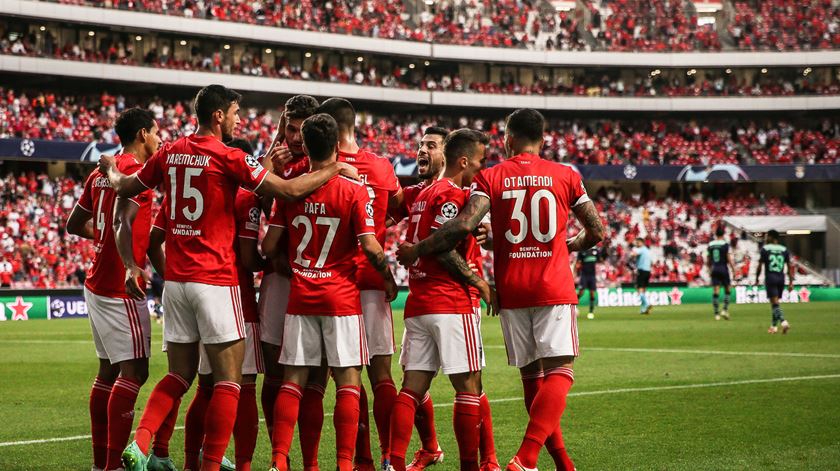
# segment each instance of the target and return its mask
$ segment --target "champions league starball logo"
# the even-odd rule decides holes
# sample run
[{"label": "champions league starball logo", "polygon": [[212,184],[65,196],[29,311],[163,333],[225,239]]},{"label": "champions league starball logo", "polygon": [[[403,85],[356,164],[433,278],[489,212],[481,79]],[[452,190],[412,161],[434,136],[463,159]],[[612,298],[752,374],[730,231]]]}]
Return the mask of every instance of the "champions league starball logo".
[{"label": "champions league starball logo", "polygon": [[35,152],[35,144],[32,140],[28,139],[21,140],[20,150],[23,155],[27,157],[31,157]]},{"label": "champions league starball logo", "polygon": [[63,316],[65,312],[65,304],[63,300],[55,299],[50,303],[50,307],[51,313],[53,317],[59,317],[59,318]]},{"label": "champions league starball logo", "polygon": [[451,202],[446,202],[441,208],[441,216],[447,219],[451,219],[458,215],[458,206]]},{"label": "champions league starball logo", "polygon": [[637,168],[633,165],[629,164],[624,167],[623,172],[625,178],[629,179],[633,179],[637,176],[638,172]]},{"label": "champions league starball logo", "polygon": [[681,170],[677,177],[678,181],[696,182],[717,181],[749,181],[750,179],[746,172],[740,166],[733,164],[715,164],[715,165],[704,167],[699,167],[696,171],[694,166],[688,165]]}]

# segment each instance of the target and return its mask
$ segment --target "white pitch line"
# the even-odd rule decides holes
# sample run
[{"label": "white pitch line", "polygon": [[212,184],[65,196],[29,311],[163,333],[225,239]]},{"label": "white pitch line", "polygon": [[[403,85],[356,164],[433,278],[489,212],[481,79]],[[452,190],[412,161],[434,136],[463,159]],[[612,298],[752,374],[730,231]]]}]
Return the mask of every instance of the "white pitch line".
[{"label": "white pitch line", "polygon": [[[719,355],[754,356],[771,356],[792,357],[815,358],[833,358],[840,359],[840,354],[820,353],[783,352],[739,351],[713,350],[677,349],[632,348],[628,347],[593,347],[581,346],[581,352],[590,351],[625,352],[632,353],[665,353],[688,354]],[[485,345],[484,348],[495,349],[504,349],[505,345]]]},{"label": "white pitch line", "polygon": [[0,343],[12,343],[35,344],[56,344],[71,343],[88,344],[92,344],[93,340],[62,340],[58,339],[54,340],[42,339],[1,339]]},{"label": "white pitch line", "polygon": [[[706,388],[741,385],[799,381],[830,379],[840,379],[840,374],[831,374],[829,375],[822,375],[772,378],[706,383],[698,383],[681,385],[610,389],[591,391],[573,392],[568,394],[569,397],[618,394],[627,393]],[[0,447],[15,446],[60,442],[88,439],[90,435],[77,435],[73,436],[39,439],[9,442],[0,442]],[[522,400],[522,397],[510,397],[506,398],[490,399],[490,403],[512,402]],[[435,408],[452,407],[450,403],[439,403],[434,405]],[[174,430],[182,430],[184,426],[176,426]],[[324,417],[331,417],[333,413],[327,413]]]}]

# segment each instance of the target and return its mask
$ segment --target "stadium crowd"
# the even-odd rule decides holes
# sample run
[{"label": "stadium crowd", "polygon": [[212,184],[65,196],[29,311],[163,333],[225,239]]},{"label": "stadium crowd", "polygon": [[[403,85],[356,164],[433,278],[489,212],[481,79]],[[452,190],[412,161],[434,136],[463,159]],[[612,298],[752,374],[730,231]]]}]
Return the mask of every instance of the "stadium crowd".
[{"label": "stadium crowd", "polygon": [[[730,163],[781,163],[835,163],[840,161],[840,124],[827,118],[818,123],[803,125],[781,119],[715,120],[705,122],[688,120],[597,120],[593,119],[551,120],[543,151],[546,158],[579,164],[671,164],[676,165]],[[41,92],[30,94],[0,87],[0,137],[80,141],[119,142],[113,131],[114,119],[125,107],[136,104],[140,100],[104,92],[98,96],[64,96]],[[436,124],[452,127],[469,127],[486,131],[491,137],[490,161],[499,161],[503,154],[502,136],[504,127],[503,119],[457,118],[437,116],[386,116],[363,112],[359,114],[358,132],[361,143],[380,154],[404,161],[414,160],[415,145],[425,127]],[[144,97],[141,102],[155,113],[164,141],[193,132],[196,123],[191,116],[189,102]],[[271,112],[254,108],[243,108],[240,134],[253,143],[258,152],[266,148],[274,132],[275,118]]]},{"label": "stadium crowd", "polygon": [[[404,1],[339,0],[328,2],[201,0],[57,0],[61,3],[134,10],[195,18],[201,18],[379,38],[477,46],[555,50],[659,51],[716,51],[725,48],[714,24],[700,24],[690,0],[587,0],[583,2],[585,10],[557,11],[550,1],[538,0],[467,1],[459,0],[428,2],[424,10],[412,16]],[[733,38],[735,48],[751,50],[799,50],[840,48],[840,11],[833,0],[792,0],[746,1],[724,0],[724,11],[735,11],[724,23],[725,33]]]},{"label": "stadium crowd", "polygon": [[414,90],[529,95],[662,97],[667,96],[772,96],[840,94],[840,83],[833,73],[829,82],[815,78],[816,74],[779,75],[762,73],[751,76],[738,72],[711,70],[695,73],[682,71],[650,74],[640,69],[635,78],[612,77],[608,74],[577,72],[571,77],[558,77],[555,81],[538,73],[532,82],[520,80],[517,73],[504,70],[497,81],[463,80],[456,70],[431,72],[412,69],[414,64],[395,64],[387,69],[370,61],[355,61],[341,66],[316,53],[311,61],[295,60],[286,55],[278,55],[273,61],[263,62],[260,46],[248,47],[237,55],[194,46],[188,57],[177,57],[166,42],[143,54],[135,52],[133,36],[123,33],[88,35],[83,41],[60,44],[48,29],[41,40],[33,33],[19,36],[0,35],[0,53],[68,60],[245,75],[251,76],[408,89]]},{"label": "stadium crowd", "polygon": [[[610,286],[633,281],[631,248],[636,237],[644,237],[656,254],[650,280],[658,282],[706,283],[708,278],[704,261],[706,244],[712,239],[715,225],[726,215],[793,215],[797,212],[776,198],[748,195],[712,199],[696,191],[686,202],[671,194],[659,197],[653,194],[624,195],[619,188],[601,187],[594,195],[597,206],[607,224],[607,237],[600,247],[605,262],[598,265],[598,282]],[[82,191],[83,179],[67,176],[52,178],[43,173],[19,172],[6,174],[0,181],[0,251],[0,281],[16,288],[63,288],[80,286],[93,257],[91,242],[65,233],[64,223]],[[751,259],[757,252],[755,243],[744,234],[729,232],[738,271],[736,279],[745,278],[751,271]],[[388,228],[385,250],[398,284],[406,285],[408,273],[404,267],[396,263],[395,252],[405,231],[404,224]],[[492,252],[484,252],[484,270],[492,277]],[[570,224],[570,234],[576,233],[575,222]]]}]

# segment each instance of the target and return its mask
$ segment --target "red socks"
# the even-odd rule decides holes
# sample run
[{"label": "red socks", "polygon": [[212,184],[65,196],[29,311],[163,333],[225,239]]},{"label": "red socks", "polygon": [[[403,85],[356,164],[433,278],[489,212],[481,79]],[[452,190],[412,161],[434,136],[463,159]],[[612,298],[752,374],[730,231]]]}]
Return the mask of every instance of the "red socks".
[{"label": "red socks", "polygon": [[[557,427],[545,442],[545,446],[552,458],[558,471],[567,470],[574,470],[574,465],[566,451],[562,436],[562,432],[559,423]],[[544,374],[541,370],[540,372],[529,375],[522,375],[526,410],[529,410],[534,398],[543,382]]]},{"label": "red socks", "polygon": [[390,428],[391,464],[395,471],[405,471],[406,464],[405,461],[406,454],[410,441],[412,429],[411,425],[415,418],[415,412],[420,402],[420,398],[418,394],[403,387],[395,400],[391,415]]},{"label": "red socks", "polygon": [[359,420],[360,388],[356,386],[343,386],[337,388],[334,415],[334,424],[336,432],[336,455],[337,470],[342,471],[353,471],[353,457]]},{"label": "red socks", "polygon": [[291,445],[294,432],[294,427],[297,420],[303,394],[302,386],[286,381],[281,387],[277,396],[273,413],[274,419],[272,441],[272,456],[273,466],[280,471],[288,471],[287,459]]},{"label": "red socks", "polygon": [[[394,382],[390,379],[386,379],[373,386],[374,394],[374,398],[373,413],[375,422],[377,426],[381,453],[383,457],[387,459],[390,454],[390,417],[397,395],[397,390]],[[367,410],[362,411],[367,415]]]},{"label": "red socks", "polygon": [[530,420],[526,430],[525,437],[516,455],[523,466],[532,468],[536,466],[539,452],[546,440],[559,426],[561,417],[566,405],[566,397],[573,383],[573,371],[569,368],[560,367],[545,371],[545,377],[529,409]]},{"label": "red socks", "polygon": [[479,442],[481,434],[479,429],[481,425],[480,396],[472,393],[458,392],[455,397],[453,419],[455,434],[459,450],[461,471],[479,471],[478,454]]},{"label": "red socks", "polygon": [[[436,432],[434,420],[434,405],[430,395],[427,391],[417,408],[414,419],[414,424],[417,430],[423,449],[427,451],[434,452],[438,450],[439,444],[436,436]],[[393,443],[391,447],[393,450]]]},{"label": "red socks", "polygon": [[144,454],[148,454],[149,447],[153,436],[189,387],[189,383],[178,375],[170,372],[155,386],[148,400],[135,434],[135,439],[140,449]]},{"label": "red socks", "polygon": [[324,417],[323,400],[325,391],[322,386],[315,384],[308,384],[304,390],[300,405],[298,424],[298,429],[304,467],[313,466],[318,466],[318,454],[320,438],[323,425]]},{"label": "red socks", "polygon": [[141,385],[132,379],[120,377],[114,383],[107,406],[107,444],[108,451],[106,467],[101,469],[114,470],[121,468],[121,454],[127,443],[132,429],[134,416],[134,408]]},{"label": "red socks", "polygon": [[169,443],[175,428],[179,410],[181,399],[178,399],[173,406],[169,414],[161,425],[154,437],[152,445],[153,453],[159,457],[169,457]]},{"label": "red socks", "polygon": [[273,417],[274,407],[280,388],[283,383],[282,378],[279,378],[266,376],[264,379],[263,386],[261,392],[261,403],[265,420],[268,436],[271,437],[273,433],[274,415]]},{"label": "red socks", "polygon": [[90,394],[89,407],[94,464],[97,468],[106,469],[108,457],[108,407],[111,391],[113,385],[105,382],[97,376],[94,381]]},{"label": "red socks", "polygon": [[481,416],[480,439],[479,445],[481,461],[483,463],[492,461],[497,462],[493,432],[492,416],[489,401],[485,393],[480,394],[480,412]]},{"label": "red socks", "polygon": [[367,394],[364,386],[360,386],[360,396],[359,405],[360,411],[357,436],[356,441],[354,462],[357,464],[372,464],[373,460],[371,455],[370,440],[370,424],[368,410],[368,403]]},{"label": "red socks", "polygon": [[213,394],[213,389],[199,384],[197,388],[196,393],[188,408],[185,419],[185,439],[184,450],[185,454],[184,469],[192,471],[198,471],[200,466],[199,455],[204,439],[204,433],[206,413]]},{"label": "red socks", "polygon": [[236,418],[240,395],[241,385],[231,381],[220,381],[215,383],[211,399],[206,413],[205,428],[205,435],[203,447],[203,454],[202,471],[213,471],[218,470],[231,436]]},{"label": "red socks", "polygon": [[256,399],[256,384],[251,383],[242,385],[236,419],[233,432],[235,443],[235,449],[236,469],[239,471],[250,471],[251,467],[251,463],[256,445],[259,427],[258,421],[259,421]]}]

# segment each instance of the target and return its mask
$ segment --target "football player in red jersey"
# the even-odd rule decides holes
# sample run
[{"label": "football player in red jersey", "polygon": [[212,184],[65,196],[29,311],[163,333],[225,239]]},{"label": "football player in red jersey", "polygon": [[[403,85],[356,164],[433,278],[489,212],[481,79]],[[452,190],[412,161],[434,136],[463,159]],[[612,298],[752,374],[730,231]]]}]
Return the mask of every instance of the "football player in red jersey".
[{"label": "football player in red jersey", "polygon": [[[405,372],[402,387],[391,416],[391,464],[396,471],[404,471],[406,467],[405,456],[409,442],[416,409],[438,369],[448,376],[456,392],[453,420],[459,449],[462,470],[479,470],[478,454],[480,434],[476,433],[481,423],[481,372],[484,362],[479,322],[473,311],[473,298],[479,296],[495,311],[495,293],[484,280],[478,277],[468,265],[465,257],[472,257],[477,244],[471,235],[457,248],[436,256],[423,257],[409,267],[409,293],[405,310],[405,329],[400,360]],[[448,220],[456,216],[467,200],[467,193],[463,190],[486,163],[485,150],[490,139],[479,131],[463,129],[448,134],[444,146],[446,165],[443,176],[422,190],[412,205],[407,238],[415,243],[427,237]]]},{"label": "football player in red jersey", "polygon": [[[276,258],[277,270],[271,263],[266,269],[260,286],[259,307],[261,330],[261,341],[266,367],[266,372],[261,394],[261,402],[269,438],[272,434],[274,404],[283,380],[283,367],[278,362],[282,343],[284,322],[289,295],[291,271],[285,256]],[[295,95],[287,100],[278,126],[277,137],[273,145],[276,149],[275,157],[286,164],[276,167],[275,173],[285,179],[295,178],[308,172],[310,168],[308,157],[303,146],[301,127],[304,120],[316,113],[319,102],[309,95]],[[308,466],[318,466],[318,448],[323,421],[323,400],[327,378],[327,368],[311,373],[305,389],[300,411],[299,432],[304,463]],[[273,199],[265,198],[264,208],[272,208]],[[284,251],[287,244],[284,240],[280,245]]]},{"label": "football player in red jersey", "polygon": [[[389,430],[390,414],[397,392],[391,374],[391,359],[395,349],[393,321],[390,303],[386,299],[382,277],[371,265],[361,248],[357,256],[356,284],[359,289],[370,357],[370,364],[367,369],[373,392],[373,413],[379,436],[381,455],[380,467],[385,468],[389,463]],[[370,199],[371,216],[374,221],[377,241],[383,246],[385,242],[386,221],[389,202],[399,196],[401,189],[391,162],[359,147],[355,137],[355,110],[348,100],[341,98],[330,98],[321,104],[319,111],[330,115],[337,121],[339,131],[338,160],[356,167]],[[367,392],[361,387],[360,424],[355,457],[356,469],[360,471],[373,471],[379,467],[374,467],[370,446]]]},{"label": "football player in red jersey", "polygon": [[[311,368],[320,368],[324,355],[336,381],[337,391],[335,413],[337,470],[352,471],[354,449],[359,418],[359,393],[362,365],[368,364],[369,356],[359,293],[355,280],[358,246],[363,250],[371,264],[383,280],[386,299],[389,303],[396,295],[396,286],[381,246],[375,238],[375,228],[366,188],[362,184],[343,178],[334,178],[303,200],[295,203],[281,203],[272,217],[271,226],[263,242],[263,252],[272,258],[281,253],[278,245],[285,231],[289,233],[288,245],[290,262],[293,272],[290,298],[285,320],[283,346],[279,362],[284,365],[284,382],[277,399],[274,412],[273,455],[273,469],[287,470],[292,437],[305,385]],[[337,157],[338,126],[333,118],[326,114],[318,114],[303,121],[302,133],[312,169],[316,170],[335,161]]]},{"label": "football player in red jersey", "polygon": [[[95,169],[87,179],[82,195],[67,221],[67,232],[94,240],[95,254],[84,288],[99,366],[90,397],[90,416],[95,470],[114,470],[121,467],[120,455],[128,440],[132,428],[134,407],[138,392],[148,377],[148,360],[150,353],[150,319],[144,291],[137,281],[145,279],[146,249],[151,218],[152,191],[145,191],[130,199],[118,198],[106,177]],[[116,157],[116,165],[124,172],[135,172],[160,146],[157,124],[151,111],[133,108],[123,112],[116,121],[115,130],[124,146],[121,154]]]},{"label": "football player in red jersey", "polygon": [[[408,216],[412,205],[420,191],[437,179],[444,168],[443,142],[450,131],[444,128],[435,126],[430,126],[425,129],[418,148],[416,160],[417,161],[418,177],[421,181],[417,184],[403,188],[402,192],[395,197],[392,205],[389,209],[389,216],[397,223]],[[434,404],[428,391],[417,407],[415,415],[415,424],[421,444],[420,449],[415,452],[412,462],[406,468],[411,471],[420,471],[443,460],[444,454],[437,440],[434,417]]]},{"label": "football player in red jersey", "polygon": [[166,245],[166,291],[164,302],[167,318],[165,326],[169,372],[156,386],[149,399],[132,443],[123,452],[122,461],[128,471],[145,469],[151,439],[174,405],[189,388],[198,367],[199,340],[204,344],[213,372],[215,387],[209,407],[201,470],[206,471],[218,470],[233,428],[240,394],[241,370],[245,347],[245,328],[242,314],[234,251],[235,227],[233,209],[236,190],[241,185],[254,189],[258,194],[293,199],[303,197],[340,172],[356,177],[355,168],[337,163],[289,181],[271,174],[271,160],[265,169],[256,158],[223,144],[239,122],[239,94],[220,85],[209,85],[196,95],[195,106],[199,127],[195,134],[181,138],[157,151],[135,175],[125,175],[113,166],[113,159],[102,158],[99,169],[107,175],[118,196],[130,197],[160,185],[169,199]]},{"label": "football player in red jersey", "polygon": [[[545,120],[536,110],[519,109],[506,118],[504,142],[508,160],[483,172],[475,178],[469,202],[461,213],[429,237],[415,245],[408,243],[400,247],[398,254],[399,262],[410,265],[420,257],[451,250],[476,228],[487,213],[491,212],[494,237],[494,260],[502,326],[510,365],[520,368],[530,420],[521,446],[506,468],[510,471],[535,469],[540,448],[545,444],[559,469],[575,469],[562,444],[560,420],[573,379],[573,362],[578,353],[574,284],[568,261],[568,252],[588,249],[604,239],[604,229],[594,204],[589,200],[579,175],[571,167],[542,160],[539,155],[542,146]],[[566,222],[570,209],[582,223],[584,229],[572,239],[565,239]]]}]

